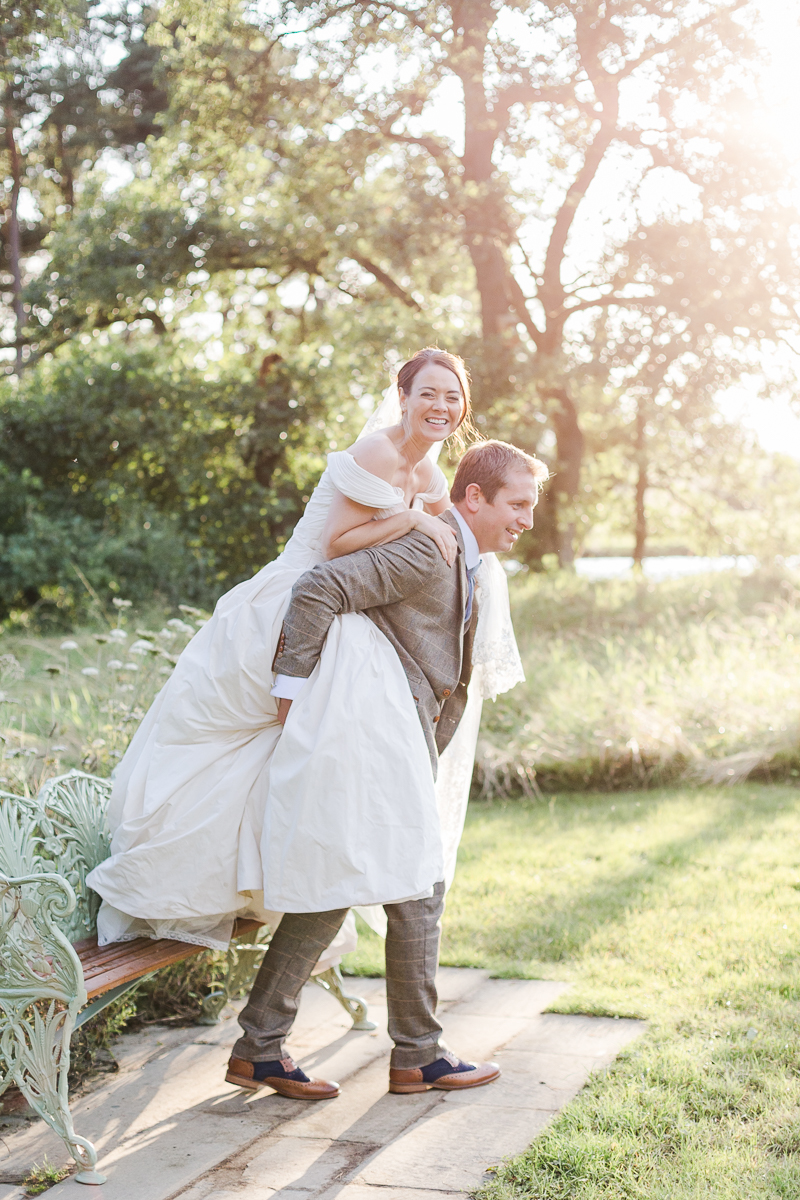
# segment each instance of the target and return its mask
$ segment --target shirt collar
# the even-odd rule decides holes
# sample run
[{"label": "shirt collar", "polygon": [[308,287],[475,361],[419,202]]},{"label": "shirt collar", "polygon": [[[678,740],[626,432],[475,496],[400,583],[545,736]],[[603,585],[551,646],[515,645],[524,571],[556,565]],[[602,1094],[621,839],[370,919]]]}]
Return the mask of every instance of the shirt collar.
[{"label": "shirt collar", "polygon": [[458,523],[463,538],[465,563],[467,570],[473,570],[481,563],[481,557],[479,547],[475,535],[456,507],[452,507],[450,511]]}]

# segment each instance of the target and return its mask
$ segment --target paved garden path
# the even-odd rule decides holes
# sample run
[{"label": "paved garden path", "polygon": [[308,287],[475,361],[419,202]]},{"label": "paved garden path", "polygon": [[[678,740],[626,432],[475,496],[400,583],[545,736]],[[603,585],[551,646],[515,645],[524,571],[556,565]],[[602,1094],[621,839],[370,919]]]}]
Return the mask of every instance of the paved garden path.
[{"label": "paved garden path", "polygon": [[[350,1031],[348,1019],[333,999],[313,984],[305,989],[292,1044],[293,1053],[307,1071],[342,1082],[341,1097],[322,1103],[291,1101],[269,1092],[246,1094],[224,1082],[225,1063],[239,1028],[231,1017],[215,1027],[171,1029],[165,1026],[123,1037],[114,1050],[121,1068],[74,1102],[75,1129],[95,1142],[108,1183],[97,1191],[67,1179],[46,1193],[48,1200],[269,1200],[441,1200],[463,1196],[479,1186],[494,1163],[525,1148],[558,1110],[580,1090],[591,1072],[605,1066],[644,1026],[638,1021],[542,1014],[566,985],[549,982],[489,979],[483,970],[444,968],[440,973],[441,1014],[447,1042],[459,1053],[472,1058],[494,1058],[504,1071],[497,1083],[461,1093],[430,1092],[400,1097],[387,1094],[389,1044],[383,980],[348,980],[352,990],[365,996],[378,1029],[372,1033]],[[0,1130],[0,1200],[22,1200],[19,1182],[34,1161],[67,1162],[62,1144],[40,1122]]]}]

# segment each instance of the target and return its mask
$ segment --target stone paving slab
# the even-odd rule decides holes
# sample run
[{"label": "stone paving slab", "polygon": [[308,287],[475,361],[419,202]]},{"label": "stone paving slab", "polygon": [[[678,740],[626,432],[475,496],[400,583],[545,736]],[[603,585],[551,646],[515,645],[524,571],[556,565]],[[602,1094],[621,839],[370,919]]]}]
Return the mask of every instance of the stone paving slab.
[{"label": "stone paving slab", "polygon": [[[232,1013],[217,1027],[175,1029],[163,1026],[121,1038],[115,1049],[120,1072],[102,1078],[72,1105],[76,1130],[96,1143],[107,1184],[94,1193],[70,1178],[47,1192],[49,1200],[240,1200],[455,1200],[480,1186],[487,1169],[506,1156],[522,1151],[584,1084],[592,1071],[604,1067],[644,1027],[639,1021],[542,1014],[567,985],[542,981],[492,980],[486,971],[446,968],[439,975],[440,1012],[446,1040],[457,1052],[472,1058],[494,1058],[503,1068],[502,1078],[488,1087],[453,1093],[435,1091],[395,1097],[387,1093],[390,1042],[386,1033],[385,981],[356,979],[351,989],[367,999],[377,1030],[357,1033],[335,1000],[313,984],[305,989],[291,1045],[293,1054],[307,1071],[342,1082],[342,1097],[325,1103],[292,1102],[269,1091],[249,1094],[224,1082],[225,1063],[239,1031]],[[21,1178],[34,1162],[68,1163],[62,1143],[40,1122],[0,1129],[0,1200],[22,1200],[22,1189],[10,1180]]]}]

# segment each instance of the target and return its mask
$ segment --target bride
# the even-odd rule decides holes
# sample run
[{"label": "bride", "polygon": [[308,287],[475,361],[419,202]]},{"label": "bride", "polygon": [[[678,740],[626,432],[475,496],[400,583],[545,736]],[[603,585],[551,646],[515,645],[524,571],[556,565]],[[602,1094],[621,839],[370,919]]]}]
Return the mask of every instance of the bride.
[{"label": "bride", "polygon": [[[424,894],[437,880],[451,882],[465,814],[483,697],[510,689],[523,676],[510,622],[505,574],[492,555],[485,555],[477,579],[480,588],[469,702],[456,735],[440,759],[436,783],[406,678],[394,649],[368,617],[356,612],[335,618],[310,684],[303,725],[290,717],[283,732],[273,688],[272,664],[292,586],[304,572],[325,559],[393,541],[414,528],[432,539],[449,565],[456,559],[456,536],[436,515],[450,506],[447,483],[435,460],[442,443],[470,422],[469,379],[461,358],[429,346],[403,365],[387,397],[350,450],[330,454],[325,471],[281,556],[221,598],[210,621],[194,636],[141,724],[115,774],[110,807],[111,855],[86,878],[103,900],[97,924],[100,944],[146,936],[171,938],[226,950],[236,916],[256,916],[274,928],[284,911],[321,911],[354,905],[379,933],[385,917],[379,905]],[[315,777],[303,764],[314,762],[324,787],[323,823],[298,835],[297,782]],[[319,963],[321,970],[355,945],[352,917]],[[302,839],[312,836],[330,871],[303,870]],[[393,814],[392,857],[379,851],[381,820]],[[339,762],[358,763],[357,771],[338,772]]]}]

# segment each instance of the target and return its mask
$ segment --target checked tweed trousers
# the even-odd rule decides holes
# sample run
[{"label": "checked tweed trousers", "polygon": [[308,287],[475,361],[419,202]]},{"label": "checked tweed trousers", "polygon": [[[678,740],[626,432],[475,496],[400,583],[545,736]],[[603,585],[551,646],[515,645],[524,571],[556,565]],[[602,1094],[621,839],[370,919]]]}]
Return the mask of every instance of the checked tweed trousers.
[{"label": "checked tweed trousers", "polygon": [[[446,1049],[440,1041],[441,1027],[435,1017],[437,994],[435,984],[444,900],[444,883],[438,883],[431,897],[384,906],[388,923],[386,942],[386,972],[389,1034],[394,1043],[390,1065],[399,1068],[418,1068],[438,1060]],[[274,1061],[287,1057],[284,1043],[296,1016],[300,992],[321,954],[338,932],[348,912],[347,908],[319,913],[285,914],[270,943],[248,1001],[238,1018],[244,1033],[233,1048],[232,1055],[250,1062]]]}]

